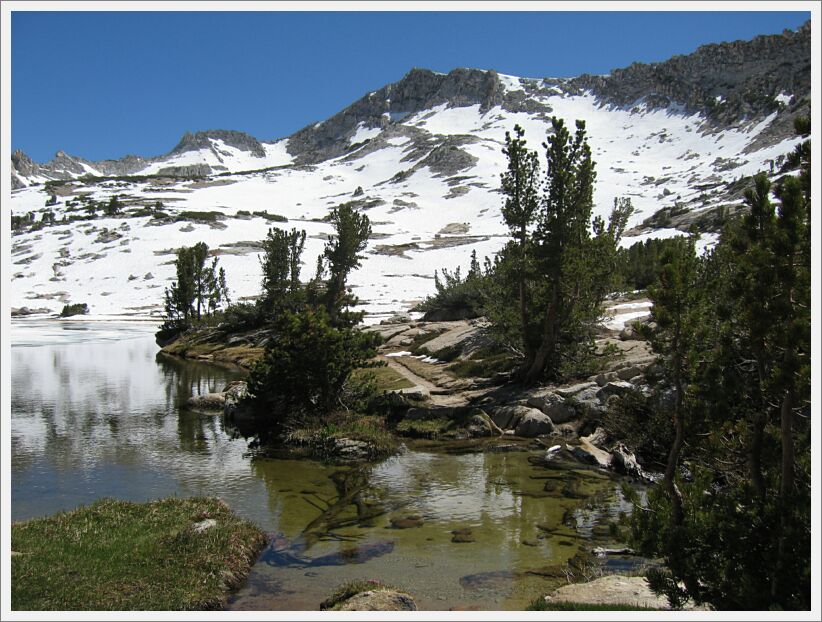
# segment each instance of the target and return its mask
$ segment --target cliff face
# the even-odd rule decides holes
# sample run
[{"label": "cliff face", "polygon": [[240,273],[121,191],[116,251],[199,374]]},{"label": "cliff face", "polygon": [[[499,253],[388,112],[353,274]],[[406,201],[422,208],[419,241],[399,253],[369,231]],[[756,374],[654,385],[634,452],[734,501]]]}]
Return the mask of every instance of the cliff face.
[{"label": "cliff face", "polygon": [[287,150],[301,163],[312,163],[343,155],[346,151],[358,127],[380,128],[417,112],[445,104],[452,107],[465,107],[479,104],[483,111],[503,102],[505,91],[496,72],[473,69],[457,69],[446,75],[423,69],[413,69],[398,82],[386,86],[361,98],[337,114],[320,123],[307,126],[290,137]]},{"label": "cliff face", "polygon": [[185,133],[178,144],[172,150],[169,155],[174,155],[202,149],[213,149],[212,139],[218,140],[231,147],[244,151],[250,152],[253,156],[261,158],[265,156],[265,150],[261,143],[255,138],[247,133],[230,130],[209,130],[193,133]]},{"label": "cliff face", "polygon": [[779,35],[758,36],[754,40],[705,45],[688,55],[674,57],[662,63],[645,64],[635,63],[624,69],[616,69],[608,76],[583,75],[568,82],[570,87],[589,90],[608,103],[628,107],[643,98],[652,106],[665,107],[674,102],[684,105],[687,112],[703,112],[713,123],[729,125],[748,117],[771,113],[779,109],[780,102],[776,99],[782,92],[793,97],[786,105],[802,104],[809,106],[811,71],[811,49],[810,21],[795,31],[786,31]]}]

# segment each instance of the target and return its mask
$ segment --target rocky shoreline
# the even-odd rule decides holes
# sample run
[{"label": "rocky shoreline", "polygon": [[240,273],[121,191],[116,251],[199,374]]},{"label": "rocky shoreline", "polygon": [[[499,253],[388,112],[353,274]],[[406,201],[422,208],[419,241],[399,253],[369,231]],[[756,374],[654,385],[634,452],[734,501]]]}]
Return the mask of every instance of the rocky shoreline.
[{"label": "rocky shoreline", "polygon": [[[459,441],[473,439],[497,439],[501,441],[529,441],[535,446],[547,448],[546,459],[561,453],[593,466],[649,482],[657,479],[623,440],[609,435],[601,424],[602,417],[617,399],[635,391],[647,397],[662,373],[648,345],[630,329],[603,331],[597,346],[616,352],[597,374],[565,384],[525,387],[511,383],[508,373],[496,373],[488,377],[453,374],[456,365],[482,361],[487,324],[482,318],[444,322],[415,321],[402,313],[378,325],[365,328],[384,337],[379,359],[413,386],[391,391],[400,397],[401,416],[395,432],[400,436],[434,441]],[[217,331],[205,331],[163,346],[162,352],[180,357],[249,369],[261,354],[270,335],[263,329],[221,339]],[[252,417],[241,401],[248,393],[246,382],[234,381],[221,392],[190,397],[185,406],[190,410],[222,414],[227,423],[240,427]],[[336,439],[336,457],[342,460],[361,460],[370,455],[366,442],[353,439]],[[449,362],[438,358],[448,354]]]}]

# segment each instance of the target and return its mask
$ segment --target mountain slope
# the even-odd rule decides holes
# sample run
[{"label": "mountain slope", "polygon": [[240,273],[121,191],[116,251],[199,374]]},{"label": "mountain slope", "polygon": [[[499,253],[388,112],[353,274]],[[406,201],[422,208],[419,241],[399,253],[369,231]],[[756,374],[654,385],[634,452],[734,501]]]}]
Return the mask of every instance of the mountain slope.
[{"label": "mountain slope", "polygon": [[[520,123],[533,148],[544,140],[552,115],[586,121],[597,172],[595,213],[606,216],[616,196],[630,196],[636,209],[626,244],[650,236],[671,236],[695,224],[704,232],[703,244],[711,243],[722,213],[740,204],[744,177],[778,167],[779,158],[798,142],[789,131],[794,116],[808,114],[810,102],[810,30],[805,27],[793,33],[704,47],[693,54],[654,65],[634,65],[604,77],[586,76],[570,79],[524,79],[476,69],[459,69],[445,75],[417,68],[397,82],[369,94],[325,121],[307,126],[287,139],[266,143],[240,132],[217,130],[187,134],[168,155],[145,159],[132,156],[116,161],[90,162],[60,153],[48,165],[38,165],[19,152],[14,154],[12,214],[42,216],[48,196],[56,194],[55,223],[33,231],[24,224],[13,238],[12,305],[60,309],[64,301],[87,302],[95,314],[158,314],[164,288],[173,277],[174,248],[203,240],[220,256],[236,299],[256,295],[259,289],[259,243],[270,225],[307,229],[306,270],[310,270],[331,228],[323,219],[335,205],[351,200],[370,215],[375,231],[362,269],[352,276],[356,290],[374,319],[408,306],[433,290],[433,270],[467,263],[472,248],[481,256],[494,254],[507,240],[500,214],[499,176],[506,164],[501,149],[505,133]],[[106,203],[115,194],[126,204],[123,215],[82,220],[89,202]],[[271,213],[289,220],[286,224],[271,221]]]}]

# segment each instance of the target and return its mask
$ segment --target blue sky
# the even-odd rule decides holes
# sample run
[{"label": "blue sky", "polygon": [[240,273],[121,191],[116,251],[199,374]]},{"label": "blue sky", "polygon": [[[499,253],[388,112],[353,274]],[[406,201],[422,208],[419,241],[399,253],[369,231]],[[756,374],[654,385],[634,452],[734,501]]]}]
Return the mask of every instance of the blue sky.
[{"label": "blue sky", "polygon": [[22,149],[36,161],[48,161],[58,149],[92,160],[121,157],[126,154],[154,156],[171,150],[184,132],[216,128],[243,130],[263,140],[284,137],[312,122],[325,119],[368,92],[400,79],[412,67],[423,67],[445,72],[457,67],[477,67],[526,77],[573,76],[583,73],[605,73],[635,61],[653,62],[692,52],[701,44],[740,39],[794,29],[809,18],[809,13],[793,12],[583,12],[334,13],[60,12],[12,12],[12,149]]}]

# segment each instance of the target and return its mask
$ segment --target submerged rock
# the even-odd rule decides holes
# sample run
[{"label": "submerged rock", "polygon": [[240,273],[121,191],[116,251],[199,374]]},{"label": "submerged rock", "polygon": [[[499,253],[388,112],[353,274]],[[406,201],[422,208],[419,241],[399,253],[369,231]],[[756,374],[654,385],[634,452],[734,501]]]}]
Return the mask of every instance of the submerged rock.
[{"label": "submerged rock", "polygon": [[368,458],[371,453],[371,445],[364,441],[345,438],[333,438],[334,447],[333,453],[340,458],[350,460],[360,460]]},{"label": "submerged rock", "polygon": [[511,581],[517,577],[515,572],[508,570],[498,570],[471,574],[460,577],[459,582],[463,588],[471,590],[498,590],[507,588],[511,585]]},{"label": "submerged rock", "polygon": [[474,537],[471,529],[467,528],[461,528],[459,529],[452,530],[452,537],[451,542],[456,543],[468,543],[475,542],[476,538]]},{"label": "submerged rock", "polygon": [[418,516],[409,516],[402,518],[394,518],[390,519],[390,527],[396,529],[404,529],[420,527],[423,525],[423,519]]}]

